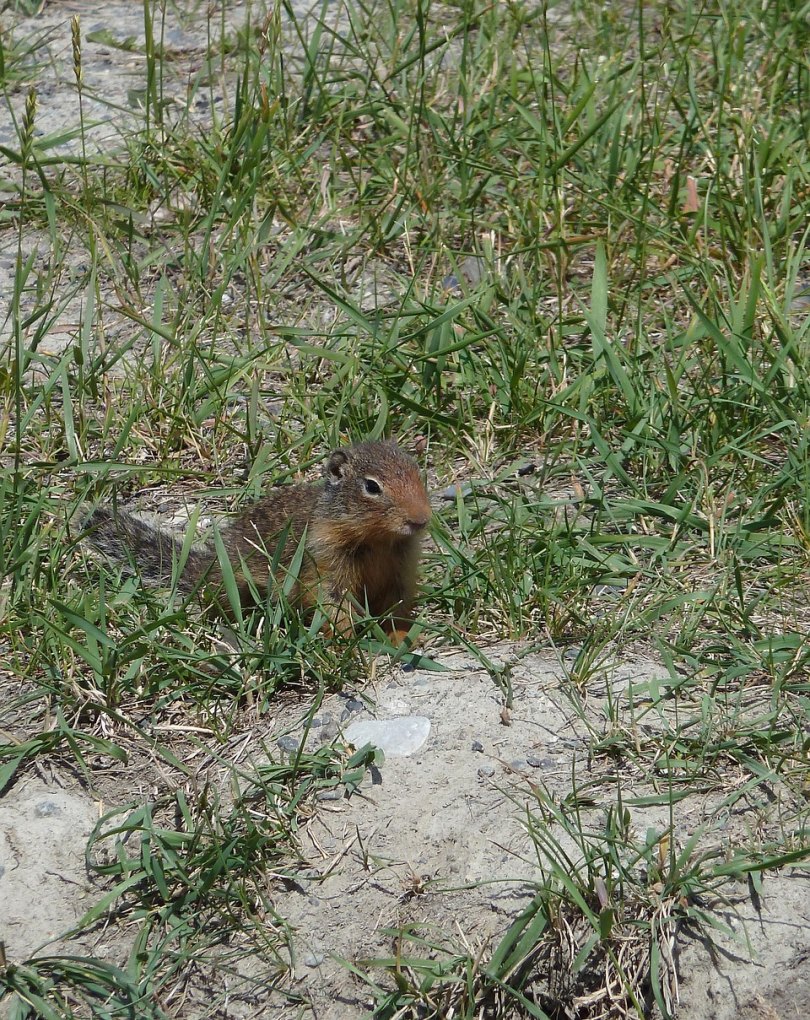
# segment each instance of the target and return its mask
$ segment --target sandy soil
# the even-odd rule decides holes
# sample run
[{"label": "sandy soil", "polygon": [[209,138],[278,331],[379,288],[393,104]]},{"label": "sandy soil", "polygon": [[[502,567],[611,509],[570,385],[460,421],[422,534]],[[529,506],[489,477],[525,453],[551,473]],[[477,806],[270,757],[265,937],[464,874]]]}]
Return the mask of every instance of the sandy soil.
[{"label": "sandy soil", "polygon": [[[645,779],[626,766],[611,776],[611,765],[585,755],[585,731],[565,694],[565,667],[551,657],[531,654],[515,662],[514,649],[503,645],[492,653],[496,661],[512,661],[513,708],[504,716],[503,697],[485,671],[467,654],[443,654],[447,672],[397,670],[363,689],[377,707],[346,713],[346,695],[326,700],[308,740],[315,745],[355,717],[425,716],[432,726],[426,744],[410,757],[391,757],[351,800],[325,800],[301,836],[307,863],[296,882],[279,882],[275,907],[293,929],[289,980],[283,983],[312,1004],[305,1015],[332,1020],[365,1016],[369,994],[340,961],[392,955],[392,942],[383,929],[413,922],[426,924],[477,949],[493,945],[529,898],[542,869],[524,822],[526,808],[537,807],[536,787],[559,799],[591,782],[593,827],[615,801],[615,781],[628,804],[652,791]],[[26,773],[0,800],[0,898],[8,957],[21,960],[36,950],[89,952],[122,964],[130,941],[125,932],[101,929],[43,946],[73,925],[106,887],[85,869],[84,849],[90,830],[117,788],[123,804],[154,781],[134,764],[104,781],[106,803],[66,772]],[[767,877],[760,897],[741,884],[724,886],[723,899],[705,904],[738,935],[736,940],[713,933],[714,945],[683,928],[677,942],[682,1016],[718,1020],[803,1017],[809,1014],[810,899],[806,877],[788,870]],[[734,846],[763,821],[759,807],[716,816],[717,792],[688,797],[676,806],[675,829],[680,846],[698,826],[706,827],[700,846]],[[608,690],[614,700],[661,669],[651,659],[638,658],[599,671],[585,718],[599,727]],[[270,999],[249,988],[263,984],[260,964],[239,963],[246,989],[231,994],[227,1016],[295,1017],[301,1014],[280,994]],[[274,719],[234,736],[230,746],[249,747],[243,766],[290,729],[289,701]],[[667,807],[631,807],[633,831],[641,838],[648,828],[667,829]],[[188,991],[183,1016],[194,1017],[206,1004]]]}]

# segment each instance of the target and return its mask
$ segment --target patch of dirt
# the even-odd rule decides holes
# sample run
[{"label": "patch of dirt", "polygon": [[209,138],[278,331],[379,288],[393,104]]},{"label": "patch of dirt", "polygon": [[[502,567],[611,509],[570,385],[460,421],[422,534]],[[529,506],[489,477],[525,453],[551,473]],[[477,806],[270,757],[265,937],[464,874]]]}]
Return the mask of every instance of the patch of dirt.
[{"label": "patch of dirt", "polygon": [[[84,854],[88,838],[98,818],[98,804],[79,790],[62,788],[53,781],[47,781],[35,775],[28,775],[14,786],[0,801],[0,921],[6,953],[10,960],[23,960],[73,927],[98,898],[98,891],[85,869]],[[44,951],[51,954],[59,950],[50,944]]]},{"label": "patch of dirt", "polygon": [[[533,787],[539,783],[557,801],[599,778],[604,768],[585,756],[585,729],[560,691],[563,670],[555,660],[532,654],[512,669],[514,705],[504,726],[503,697],[476,663],[462,655],[452,658],[453,673],[398,674],[378,692],[377,713],[386,717],[407,712],[430,717],[433,731],[424,750],[413,758],[387,760],[379,787],[319,814],[306,834],[313,845],[311,863],[326,878],[317,885],[303,884],[286,898],[283,914],[296,929],[293,989],[312,1003],[314,1017],[334,1019],[366,1016],[363,990],[340,961],[395,956],[396,944],[383,930],[414,923],[427,932],[457,933],[460,945],[492,948],[532,895],[531,882],[539,878],[537,852],[523,822],[529,809],[538,810]],[[807,881],[798,874],[768,875],[758,915],[744,889],[732,911],[716,903],[720,918],[749,942],[717,938],[717,949],[683,940],[680,1016],[730,1018],[738,1014],[722,1010],[729,1000],[744,1009],[762,983],[762,974],[798,974],[810,948],[810,904]],[[630,684],[642,685],[663,672],[653,661],[641,659],[602,671],[597,679],[615,700]],[[681,843],[712,815],[712,797],[696,795],[676,805],[675,831]],[[649,827],[664,833],[669,823],[669,807],[632,807],[633,830],[639,839]],[[735,843],[747,821],[720,818],[717,832],[707,831],[706,841]],[[583,815],[596,821],[615,800],[608,785],[589,788],[597,803]],[[625,801],[653,791],[628,769],[620,779]],[[788,1012],[807,995],[799,983],[781,990],[788,1016],[808,1014]],[[595,700],[587,713],[597,727],[606,702]],[[562,837],[562,846],[577,859],[575,848]],[[502,649],[503,662],[513,650]]]},{"label": "patch of dirt", "polygon": [[[90,3],[85,0],[46,2],[38,12],[29,16],[5,10],[2,25],[9,111],[0,121],[0,144],[17,154],[21,149],[21,134],[30,88],[35,90],[34,141],[47,178],[55,172],[49,164],[58,156],[87,158],[93,180],[104,166],[127,162],[128,142],[151,123],[155,146],[181,122],[185,133],[203,133],[214,117],[228,116],[239,69],[220,73],[219,43],[229,48],[237,34],[249,24],[258,29],[267,10],[260,4],[236,0],[202,9],[199,4],[170,5],[163,20],[153,9],[155,42],[164,47],[165,59],[157,59],[158,89],[165,129],[145,115],[148,54],[145,44],[144,5],[125,0]],[[27,222],[18,253],[17,230],[0,235],[0,345],[13,339],[10,314],[19,254],[24,265],[30,258],[33,268],[21,297],[21,319],[39,313],[25,329],[26,347],[38,347],[32,370],[46,379],[49,368],[38,369],[38,359],[58,356],[77,340],[85,320],[99,347],[133,335],[132,316],[119,308],[122,293],[111,275],[120,271],[105,244],[99,245],[98,300],[94,292],[95,282],[88,281],[88,240],[56,223],[57,244],[47,231]],[[133,212],[136,258],[161,246],[155,226],[178,211],[156,206],[147,213]],[[21,179],[19,161],[0,157],[0,206],[5,198],[16,201]],[[137,300],[124,288],[126,303],[134,303],[136,313],[150,319],[152,291],[160,274],[156,269],[151,279],[145,272]],[[80,108],[74,64],[71,19],[79,16],[83,101]],[[38,190],[38,176],[32,167],[28,176],[28,190]],[[294,1],[291,8],[304,19],[308,4]],[[72,180],[79,181],[81,171],[75,166]],[[47,323],[43,344],[39,343],[43,323]],[[124,365],[116,364],[111,374],[120,374]],[[282,26],[290,20],[282,7]],[[181,207],[185,197],[178,193],[176,200]]]},{"label": "patch of dirt", "polygon": [[[537,814],[536,788],[541,785],[556,801],[587,788],[593,805],[584,812],[595,830],[608,807],[616,804],[615,783],[594,782],[605,776],[604,764],[586,756],[586,729],[565,696],[565,670],[555,658],[534,654],[515,660],[515,649],[505,646],[488,655],[498,663],[512,662],[513,709],[505,714],[503,696],[485,670],[467,653],[439,655],[448,672],[394,670],[368,684],[361,694],[374,699],[373,709],[343,695],[326,700],[308,737],[309,744],[319,744],[357,718],[423,715],[432,724],[426,744],[410,757],[389,757],[379,771],[372,770],[360,792],[349,800],[324,798],[300,837],[306,863],[292,880],[279,882],[273,905],[292,930],[289,980],[268,997],[266,964],[248,955],[226,974],[205,973],[206,989],[230,988],[227,1016],[349,1020],[367,1015],[370,993],[342,962],[394,956],[395,940],[384,930],[414,923],[426,935],[455,939],[474,953],[491,951],[530,897],[541,872],[537,851],[524,823],[530,808]],[[724,901],[706,902],[706,909],[738,937],[712,931],[713,945],[684,929],[678,939],[681,1016],[726,1020],[807,1016],[810,907],[806,878],[787,872],[767,875],[759,898],[744,885],[725,885]],[[12,787],[2,802],[3,870],[0,874],[0,907],[9,958],[18,959],[74,923],[103,892],[84,871],[84,847],[100,807],[87,795],[29,776]],[[290,701],[285,699],[275,720],[265,718],[249,733],[235,733],[229,745],[244,769],[264,761],[262,748],[290,738]],[[614,693],[662,674],[654,661],[640,658],[594,678]],[[676,804],[675,830],[679,844],[711,815],[711,797],[698,793]],[[722,819],[705,833],[704,842],[737,846],[752,822],[742,808],[734,820]],[[641,805],[630,809],[636,837],[652,827],[663,833],[669,824],[669,807]],[[122,804],[139,788],[138,765],[115,769]],[[628,769],[617,776],[626,802],[651,790]],[[127,947],[115,932],[103,938],[124,963]],[[605,701],[593,698],[586,715],[591,726],[604,714]],[[204,996],[189,989],[185,1016],[196,1016]],[[104,777],[106,807],[110,807],[109,777]],[[576,847],[560,838],[566,852],[576,856]]]},{"label": "patch of dirt", "polygon": [[708,1020],[796,1020],[810,1016],[810,883],[805,873],[787,871],[766,877],[758,907],[742,888],[728,905],[718,904],[713,911],[714,916],[732,930],[734,936],[713,932],[713,946],[702,937],[683,938],[679,964],[681,974],[682,1016],[699,1016]]},{"label": "patch of dirt", "polygon": [[[83,151],[77,132],[80,118],[70,19],[79,16],[85,150],[90,156],[120,150],[128,133],[143,125],[147,58],[143,5],[121,0],[90,3],[85,0],[46,2],[40,12],[30,16],[4,14],[4,27],[16,45],[7,48],[8,73],[16,85],[9,93],[17,124],[21,126],[29,84],[35,84],[38,99],[35,126],[36,139],[48,144],[48,154]],[[223,34],[231,34],[244,26],[250,3],[245,0],[233,0],[211,15],[211,39],[207,17],[173,10],[162,23],[158,10],[152,32],[167,54],[160,69],[161,100],[169,120],[181,113],[204,125],[211,116],[208,90],[200,87],[205,53]],[[19,150],[19,137],[10,118],[0,126],[0,143]],[[12,60],[16,50],[30,51],[17,64]]]}]

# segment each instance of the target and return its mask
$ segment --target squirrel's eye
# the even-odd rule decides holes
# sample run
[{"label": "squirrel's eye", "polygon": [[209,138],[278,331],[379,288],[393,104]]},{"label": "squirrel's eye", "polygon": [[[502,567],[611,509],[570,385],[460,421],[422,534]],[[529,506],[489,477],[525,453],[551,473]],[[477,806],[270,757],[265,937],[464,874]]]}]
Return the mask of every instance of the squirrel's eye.
[{"label": "squirrel's eye", "polygon": [[381,487],[375,479],[371,478],[366,478],[364,481],[364,488],[366,493],[370,495],[380,495],[382,491]]}]

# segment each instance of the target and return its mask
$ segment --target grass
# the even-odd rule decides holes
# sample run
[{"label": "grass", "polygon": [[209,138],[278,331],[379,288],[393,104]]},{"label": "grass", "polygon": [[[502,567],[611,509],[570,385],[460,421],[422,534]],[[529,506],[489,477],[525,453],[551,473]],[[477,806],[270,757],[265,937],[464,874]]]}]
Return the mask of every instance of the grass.
[{"label": "grass", "polygon": [[[233,936],[232,958],[261,957],[268,987],[285,983],[287,928],[260,881],[299,862],[296,832],[320,782],[343,782],[331,748],[297,761],[290,775],[237,775],[263,798],[262,822],[241,793],[183,795],[185,739],[163,724],[203,725],[224,747],[246,711],[259,719],[280,697],[338,690],[367,676],[374,643],[330,644],[282,603],[226,641],[194,604],[149,593],[91,560],[76,534],[87,502],[143,496],[142,504],[219,513],[314,468],[329,447],[351,438],[392,434],[421,453],[435,491],[459,483],[439,507],[423,574],[427,653],[438,658],[449,644],[485,649],[495,638],[524,641],[517,651],[572,647],[563,692],[587,727],[600,790],[617,799],[604,822],[540,789],[525,819],[541,870],[531,902],[485,958],[433,932],[391,931],[401,953],[351,965],[369,982],[376,1016],[541,1016],[590,995],[591,1016],[612,1015],[674,1015],[671,948],[679,926],[716,924],[702,900],[734,876],[755,879],[784,865],[807,866],[808,561],[810,550],[810,328],[802,296],[808,285],[808,7],[800,4],[564,5],[352,1],[296,20],[288,4],[252,4],[238,27],[196,3],[145,4],[138,36],[89,38],[80,22],[34,36],[8,16],[0,32],[0,85],[16,137],[0,145],[0,248],[11,262],[0,348],[0,689],[0,791],[36,764],[67,761],[96,790],[101,762],[157,756],[174,778],[156,804],[133,803],[98,827],[108,891],[79,925],[87,931],[104,916],[138,933],[125,967],[88,956],[7,961],[0,979],[14,1016],[184,1015],[172,992],[196,966],[235,967],[210,933]],[[699,837],[678,848],[673,829],[634,836],[616,778],[631,768],[669,808],[694,791],[713,792],[720,812],[780,795],[760,837],[730,854]],[[115,42],[139,59],[128,96],[99,93],[88,70],[94,44]],[[663,661],[669,679],[595,693],[606,664],[642,646]],[[48,118],[46,42],[69,47],[76,101],[57,129]],[[173,24],[195,33],[195,47],[171,49]],[[562,974],[557,988],[537,982],[549,966]]]}]

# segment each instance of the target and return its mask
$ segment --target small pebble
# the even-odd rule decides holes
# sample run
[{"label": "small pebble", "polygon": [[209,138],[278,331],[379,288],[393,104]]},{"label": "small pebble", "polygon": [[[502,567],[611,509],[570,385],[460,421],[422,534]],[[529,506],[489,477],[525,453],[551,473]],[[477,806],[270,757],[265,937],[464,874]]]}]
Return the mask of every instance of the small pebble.
[{"label": "small pebble", "polygon": [[457,273],[452,273],[443,278],[442,286],[445,291],[452,292],[458,292],[462,290],[462,280],[469,286],[475,286],[486,276],[486,264],[483,259],[477,256],[466,256],[459,264]]},{"label": "small pebble", "polygon": [[326,741],[334,739],[339,734],[339,724],[335,721],[331,720],[322,727],[321,734],[322,739]]},{"label": "small pebble", "polygon": [[363,712],[365,707],[363,702],[358,699],[348,698],[345,702],[341,716],[341,720],[344,721],[352,716]]},{"label": "small pebble", "polygon": [[482,766],[478,768],[477,773],[479,777],[483,779],[490,778],[494,776],[496,771],[494,766],[488,764]]},{"label": "small pebble", "polygon": [[303,962],[306,967],[311,968],[319,967],[324,962],[324,955],[312,953],[308,953],[303,956]]},{"label": "small pebble", "polygon": [[45,800],[40,802],[36,805],[34,813],[36,817],[48,817],[61,814],[61,807],[54,801]]},{"label": "small pebble", "polygon": [[464,498],[472,493],[472,485],[468,483],[462,484],[455,484],[447,487],[439,494],[441,499],[455,501],[459,494]]},{"label": "small pebble", "polygon": [[484,749],[482,742],[476,739],[472,741],[471,746],[471,751],[479,753],[483,753]]},{"label": "small pebble", "polygon": [[291,735],[284,735],[277,740],[277,746],[284,752],[290,754],[294,754],[298,752],[300,745],[300,739]]},{"label": "small pebble", "polygon": [[554,766],[554,761],[549,758],[541,758],[533,755],[527,756],[526,763],[533,768],[550,768]]}]

